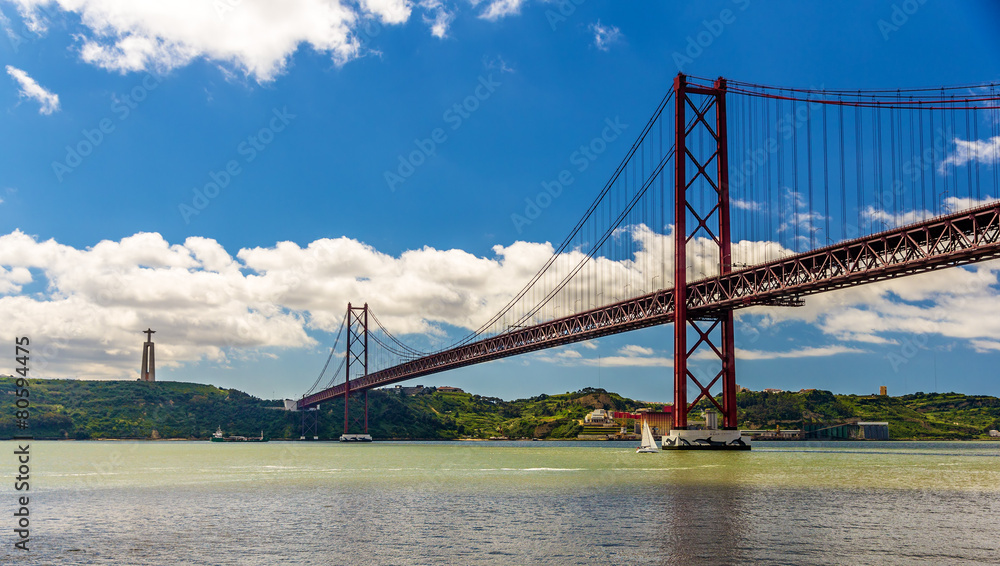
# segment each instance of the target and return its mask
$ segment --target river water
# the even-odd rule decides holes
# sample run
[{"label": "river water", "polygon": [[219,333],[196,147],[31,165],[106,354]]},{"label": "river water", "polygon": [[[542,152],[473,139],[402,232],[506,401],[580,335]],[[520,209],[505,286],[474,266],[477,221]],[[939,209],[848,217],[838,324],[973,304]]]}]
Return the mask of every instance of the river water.
[{"label": "river water", "polygon": [[0,442],[3,475],[0,563],[153,565],[168,564],[936,564],[1000,564],[1000,443],[757,443],[751,452],[671,452],[635,455],[633,442],[379,442],[371,444],[307,443],[226,444],[162,442],[32,442],[29,553],[13,549],[15,443]]}]

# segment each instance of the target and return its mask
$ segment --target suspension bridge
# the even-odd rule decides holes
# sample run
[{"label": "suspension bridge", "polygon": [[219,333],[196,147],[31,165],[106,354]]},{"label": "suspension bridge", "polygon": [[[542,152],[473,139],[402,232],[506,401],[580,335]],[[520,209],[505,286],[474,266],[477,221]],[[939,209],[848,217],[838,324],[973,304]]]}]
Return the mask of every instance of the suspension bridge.
[{"label": "suspension bridge", "polygon": [[[363,429],[367,432],[367,390],[452,369],[657,325],[673,324],[674,431],[666,442],[687,443],[688,412],[705,398],[722,414],[722,429],[737,432],[734,310],[751,307],[796,308],[808,295],[1000,257],[1000,84],[888,90],[829,90],[782,88],[720,79],[712,80],[680,75],[595,200],[546,262],[500,310],[459,341],[438,351],[424,352],[405,344],[380,323],[369,305],[349,306],[325,367],[296,408],[306,410],[337,397],[365,394]],[[343,338],[343,359],[332,373],[327,370]],[[345,402],[345,434],[350,426],[349,403]]]}]

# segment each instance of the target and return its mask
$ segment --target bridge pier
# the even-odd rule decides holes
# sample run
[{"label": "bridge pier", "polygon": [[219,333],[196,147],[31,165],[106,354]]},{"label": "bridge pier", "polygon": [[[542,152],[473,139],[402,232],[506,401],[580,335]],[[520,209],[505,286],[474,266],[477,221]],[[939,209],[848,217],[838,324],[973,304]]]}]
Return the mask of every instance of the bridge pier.
[{"label": "bridge pier", "polygon": [[662,445],[663,450],[751,450],[751,445],[750,437],[742,435],[740,430],[672,430],[669,435],[663,436]]}]

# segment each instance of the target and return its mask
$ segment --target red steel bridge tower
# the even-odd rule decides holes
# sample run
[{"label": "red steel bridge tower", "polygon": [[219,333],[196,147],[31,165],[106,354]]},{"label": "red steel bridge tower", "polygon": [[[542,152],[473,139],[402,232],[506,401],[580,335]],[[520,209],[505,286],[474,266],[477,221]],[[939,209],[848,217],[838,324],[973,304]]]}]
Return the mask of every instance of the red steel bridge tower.
[{"label": "red steel bridge tower", "polygon": [[[343,433],[339,440],[353,442],[357,441],[364,442],[372,440],[368,433],[368,387],[355,387],[354,392],[363,392],[364,401],[362,414],[352,419],[350,409],[350,399],[352,391],[352,367],[355,374],[355,381],[367,379],[369,371],[369,308],[366,302],[363,307],[355,307],[349,302],[342,330],[346,330],[346,340],[345,355],[343,361],[344,381],[339,387],[344,399],[344,418]],[[318,440],[320,405],[317,403],[310,406],[301,406],[297,409],[302,412],[301,425],[301,440],[305,440],[311,436],[313,440]],[[323,370],[325,372],[336,349],[336,344]],[[351,433],[352,426],[355,430],[361,429],[362,433]],[[334,373],[340,375],[340,368]]]},{"label": "red steel bridge tower", "polygon": [[[367,377],[369,364],[368,354],[369,310],[367,302],[363,307],[354,307],[348,302],[346,325],[346,364],[344,402],[344,433],[343,440],[357,439],[357,435],[349,435],[351,423],[350,414],[351,371],[352,363],[360,372],[362,377]],[[363,428],[363,436],[368,436],[368,388],[364,388],[364,406],[363,417],[355,419],[354,424]]]},{"label": "red steel bridge tower", "polygon": [[[724,430],[736,431],[737,421],[733,310],[703,311],[688,308],[687,253],[688,244],[699,235],[714,243],[717,249],[718,273],[724,276],[732,271],[726,111],[726,81],[722,78],[717,79],[711,88],[689,85],[684,74],[675,77],[675,216],[674,239],[674,396],[672,445],[690,445],[687,432],[689,411],[702,399],[707,399],[720,411]],[[718,370],[714,375],[695,376],[687,362],[701,350],[708,351]],[[688,404],[688,382],[698,387],[698,396]],[[721,379],[722,385],[721,399],[717,399],[710,391]],[[694,199],[696,188],[708,194],[708,198]],[[688,346],[689,329],[696,334],[695,344]],[[689,139],[697,139],[708,143],[689,143]],[[740,438],[737,430],[731,441]]]}]

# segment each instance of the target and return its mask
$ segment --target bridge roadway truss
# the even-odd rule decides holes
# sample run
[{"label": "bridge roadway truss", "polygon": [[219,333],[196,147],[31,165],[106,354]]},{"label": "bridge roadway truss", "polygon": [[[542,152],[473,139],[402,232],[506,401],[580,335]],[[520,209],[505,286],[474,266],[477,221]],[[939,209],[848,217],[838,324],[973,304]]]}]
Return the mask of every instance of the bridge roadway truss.
[{"label": "bridge roadway truss", "polygon": [[[801,304],[803,296],[934,270],[1000,258],[1000,202],[954,213],[712,277],[686,284],[686,304],[688,320],[712,319],[725,312],[759,305],[790,306]],[[373,388],[475,364],[633,330],[674,322],[674,291],[665,289],[623,301],[532,326],[511,330],[502,334],[423,357],[351,380],[350,391]],[[345,383],[302,398],[297,407],[304,409],[345,394]]]}]

